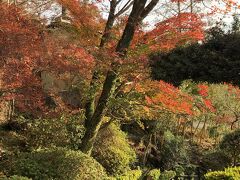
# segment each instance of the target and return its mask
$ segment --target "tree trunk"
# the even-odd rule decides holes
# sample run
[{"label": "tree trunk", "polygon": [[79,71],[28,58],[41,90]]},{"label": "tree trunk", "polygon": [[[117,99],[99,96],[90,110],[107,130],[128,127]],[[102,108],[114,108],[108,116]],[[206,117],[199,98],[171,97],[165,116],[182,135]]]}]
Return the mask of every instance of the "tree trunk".
[{"label": "tree trunk", "polygon": [[[115,89],[117,77],[118,77],[118,66],[119,65],[113,64],[113,70],[109,70],[103,86],[102,94],[101,95],[95,110],[93,113],[93,104],[89,105],[90,107],[88,116],[85,121],[85,125],[86,131],[84,136],[82,140],[82,143],[80,149],[85,153],[90,155],[97,135],[100,127],[102,118],[105,114],[106,108],[107,108],[107,104],[113,93]],[[124,57],[126,53],[126,50],[130,44],[134,34],[136,26],[132,22],[133,18],[132,20],[129,20],[127,24],[121,40],[120,40],[118,45],[116,51],[120,56]],[[93,116],[90,118],[88,117]]]},{"label": "tree trunk", "polygon": [[66,18],[67,14],[67,10],[66,7],[62,6],[61,9],[62,7],[61,12],[61,16],[62,18]]},{"label": "tree trunk", "polygon": [[[94,113],[95,109],[95,101],[97,89],[97,81],[99,78],[99,73],[95,68],[90,85],[89,94],[85,107],[86,112],[85,113],[86,121],[90,121]],[[103,48],[106,43],[109,39],[111,34],[111,30],[113,26],[115,19],[115,14],[117,3],[117,1],[116,0],[112,0],[111,2],[110,0],[110,10],[107,22],[105,28],[99,47],[102,48]]]},{"label": "tree trunk", "polygon": [[117,1],[116,0],[112,0],[111,2],[110,0],[110,10],[107,22],[106,23],[105,29],[103,35],[101,39],[100,46],[100,47],[104,47],[104,46],[109,39],[111,35],[111,31],[114,24],[115,18],[115,14],[117,3]]},{"label": "tree trunk", "polygon": [[111,97],[115,88],[115,83],[117,78],[117,74],[115,72],[111,71],[109,71],[107,75],[106,79],[103,86],[103,90],[98,103],[95,111],[91,119],[86,119],[85,121],[85,125],[86,131],[84,136],[82,140],[82,143],[80,148],[82,151],[83,152],[90,155],[93,147],[94,142],[101,125],[102,118],[105,114],[106,108],[108,101]]},{"label": "tree trunk", "polygon": [[[112,69],[108,71],[103,87],[103,89],[99,100],[95,110],[91,118],[90,119],[86,119],[85,124],[86,131],[84,136],[82,140],[82,143],[80,149],[85,153],[91,155],[91,153],[94,143],[102,122],[102,117],[104,116],[107,109],[108,102],[109,100],[112,96],[115,90],[116,85],[116,81],[118,77],[118,74],[119,64],[114,63],[113,65],[112,63]],[[133,38],[136,28],[139,23],[143,18],[142,13],[144,12],[146,15],[145,7],[147,0],[135,0],[133,6],[132,10],[129,16],[125,29],[121,38],[119,42],[118,43],[116,50],[120,57],[124,58],[127,52],[127,50]],[[151,0],[155,2],[157,0]],[[150,12],[148,7],[147,11],[148,10]]]}]

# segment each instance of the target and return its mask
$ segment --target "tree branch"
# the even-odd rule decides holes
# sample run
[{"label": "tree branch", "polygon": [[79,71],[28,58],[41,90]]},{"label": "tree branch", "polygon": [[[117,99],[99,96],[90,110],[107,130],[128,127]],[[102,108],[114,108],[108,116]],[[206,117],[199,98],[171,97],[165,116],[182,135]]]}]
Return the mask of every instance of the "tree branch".
[{"label": "tree branch", "polygon": [[152,0],[144,9],[141,14],[141,18],[140,16],[141,20],[142,20],[150,13],[157,4],[159,1],[160,0]]}]

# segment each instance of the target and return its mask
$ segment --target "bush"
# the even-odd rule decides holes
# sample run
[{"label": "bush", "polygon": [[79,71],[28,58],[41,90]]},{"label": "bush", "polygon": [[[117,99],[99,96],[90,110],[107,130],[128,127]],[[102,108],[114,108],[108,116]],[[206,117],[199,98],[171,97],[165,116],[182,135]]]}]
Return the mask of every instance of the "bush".
[{"label": "bush", "polygon": [[227,168],[223,171],[216,171],[210,172],[206,174],[205,175],[206,180],[221,180],[219,179],[224,180],[239,180],[240,178],[240,167],[235,167],[231,168]]},{"label": "bush", "polygon": [[181,176],[185,174],[185,168],[184,167],[180,165],[176,165],[174,168],[175,172],[176,172],[176,176]]},{"label": "bush", "polygon": [[9,175],[18,175],[25,176],[31,178],[35,180],[46,180],[51,179],[66,180],[72,179],[70,180],[96,179],[101,179],[106,176],[104,168],[96,161],[92,158],[86,155],[79,151],[75,151],[69,150],[62,148],[58,148],[56,149],[48,149],[36,151],[29,153],[21,153],[13,160],[11,168],[7,171]]},{"label": "bush", "polygon": [[240,161],[240,129],[237,130],[226,135],[225,135],[220,143],[220,149],[221,149],[231,155],[234,167],[236,164],[237,166],[238,161]]},{"label": "bush", "polygon": [[56,146],[65,147],[67,146],[73,149],[77,149],[80,143],[81,143],[81,139],[84,133],[84,126],[82,125],[82,121],[83,117],[80,115],[78,116],[72,117],[66,118],[68,117],[64,117],[57,119],[39,119],[28,121],[27,124],[26,128],[23,133],[23,135],[27,138],[27,142],[29,147],[34,149],[43,148],[55,147]]},{"label": "bush", "polygon": [[142,175],[142,171],[140,170],[133,170],[129,171],[120,176],[116,177],[117,180],[136,180],[140,179]]},{"label": "bush", "polygon": [[164,131],[164,142],[161,148],[160,146],[159,148],[161,151],[161,156],[160,154],[161,162],[161,168],[166,170],[171,169],[173,169],[176,165],[177,164],[186,164],[188,163],[187,148],[186,150],[187,145],[181,136],[174,136],[170,131],[166,131],[165,133]]},{"label": "bush", "polygon": [[159,180],[160,176],[161,173],[159,169],[153,169],[151,170],[150,170],[146,177],[147,177],[147,180]]},{"label": "bush", "polygon": [[205,175],[206,180],[234,180],[233,176],[232,175],[227,173],[223,171],[213,171],[215,172],[210,172]]},{"label": "bush", "polygon": [[130,166],[136,161],[136,155],[134,151],[130,146],[126,138],[126,134],[120,130],[120,129],[117,125],[113,124],[112,124],[108,127],[100,131],[93,149],[93,156],[97,161],[101,163],[103,167],[107,170],[110,175],[114,175],[116,176],[124,173],[130,170]]},{"label": "bush", "polygon": [[32,180],[30,179],[29,178],[15,175],[8,178],[6,177],[0,177],[1,180]]},{"label": "bush", "polygon": [[176,172],[174,171],[163,171],[165,172],[161,173],[160,178],[160,180],[169,180],[173,179],[176,175]]},{"label": "bush", "polygon": [[201,169],[205,172],[209,171],[210,170],[216,171],[223,170],[227,167],[230,166],[231,162],[231,158],[225,153],[221,151],[215,151],[217,152],[212,152],[205,155],[204,156],[201,163]]}]

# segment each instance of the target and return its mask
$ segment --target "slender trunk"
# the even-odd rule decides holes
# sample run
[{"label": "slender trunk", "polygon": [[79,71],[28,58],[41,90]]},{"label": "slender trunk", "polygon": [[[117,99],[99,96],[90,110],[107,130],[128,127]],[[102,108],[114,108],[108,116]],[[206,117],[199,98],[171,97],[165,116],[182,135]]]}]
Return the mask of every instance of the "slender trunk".
[{"label": "slender trunk", "polygon": [[107,75],[106,79],[103,86],[103,90],[98,103],[95,111],[91,119],[86,119],[85,125],[86,131],[84,136],[82,140],[82,144],[80,148],[83,152],[90,155],[97,135],[101,125],[102,118],[105,114],[106,108],[109,98],[111,98],[112,95],[115,88],[115,83],[117,78],[117,74],[115,72],[111,71],[109,71]]},{"label": "slender trunk", "polygon": [[66,8],[62,6],[61,14],[62,18],[65,18],[67,15],[67,9]]},{"label": "slender trunk", "polygon": [[237,159],[236,150],[234,148],[233,159],[233,166],[235,167],[237,164]]},{"label": "slender trunk", "polygon": [[85,115],[86,121],[84,122],[90,121],[94,113],[95,109],[95,101],[96,93],[98,88],[96,87],[98,86],[97,82],[99,75],[96,69],[93,74],[92,79],[90,85],[89,93],[87,101],[85,107]]},{"label": "slender trunk", "polygon": [[190,11],[192,15],[193,12],[193,0],[190,0]]},{"label": "slender trunk", "polygon": [[146,147],[144,154],[142,166],[145,167],[147,160],[147,158],[151,151],[151,143],[152,139],[152,135],[151,133],[148,141],[148,145]]},{"label": "slender trunk", "polygon": [[202,141],[203,137],[206,127],[207,119],[205,115],[204,118],[204,123],[200,133],[200,144]]},{"label": "slender trunk", "polygon": [[193,135],[194,137],[196,135],[197,131],[199,128],[201,121],[199,120],[194,132]]},{"label": "slender trunk", "polygon": [[178,21],[179,25],[179,32],[182,32],[181,25],[181,17],[180,19],[181,11],[181,4],[180,0],[178,0],[177,4],[178,8],[178,13],[179,23]]},{"label": "slender trunk", "polygon": [[191,119],[191,142],[193,142],[193,135],[194,137],[193,131],[193,127],[194,129],[193,124],[193,119]]},{"label": "slender trunk", "polygon": [[117,3],[117,1],[116,0],[112,0],[110,3],[110,10],[107,22],[106,23],[105,29],[103,35],[101,39],[100,46],[100,47],[104,47],[104,46],[110,38],[111,34],[111,31],[114,24],[115,18],[115,14]]},{"label": "slender trunk", "polygon": [[15,104],[15,100],[13,99],[9,101],[8,104],[7,119],[8,122],[11,122],[14,115]]},{"label": "slender trunk", "polygon": [[231,121],[231,130],[235,129],[234,128],[235,123],[237,123],[240,119],[240,118],[237,113],[234,113],[235,119],[232,123]]},{"label": "slender trunk", "polygon": [[[95,101],[97,89],[97,81],[99,78],[99,73],[95,68],[90,85],[89,94],[85,107],[86,112],[85,113],[86,121],[90,121],[94,113],[95,109]],[[112,0],[110,3],[110,10],[108,18],[103,35],[99,46],[100,48],[104,47],[104,46],[109,39],[111,34],[111,30],[113,26],[115,19],[115,12],[117,4],[117,2],[116,0]]]},{"label": "slender trunk", "polygon": [[181,11],[181,5],[180,0],[178,0],[177,4],[178,10],[178,15],[180,15]]}]

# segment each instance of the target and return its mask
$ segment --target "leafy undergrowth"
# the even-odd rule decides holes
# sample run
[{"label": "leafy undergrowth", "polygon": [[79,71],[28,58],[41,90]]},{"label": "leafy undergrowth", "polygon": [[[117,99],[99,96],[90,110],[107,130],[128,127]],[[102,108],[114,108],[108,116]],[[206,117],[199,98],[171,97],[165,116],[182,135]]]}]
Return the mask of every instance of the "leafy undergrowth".
[{"label": "leafy undergrowth", "polygon": [[1,156],[1,151],[6,151],[11,152],[22,151],[26,149],[26,145],[25,138],[17,133],[13,131],[11,131],[0,129],[0,154]]}]

